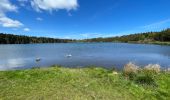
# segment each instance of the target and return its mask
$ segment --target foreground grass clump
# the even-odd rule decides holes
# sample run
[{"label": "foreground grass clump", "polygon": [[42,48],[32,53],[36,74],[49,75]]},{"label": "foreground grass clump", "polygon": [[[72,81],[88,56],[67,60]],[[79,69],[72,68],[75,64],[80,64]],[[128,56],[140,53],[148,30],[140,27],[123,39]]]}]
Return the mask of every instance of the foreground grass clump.
[{"label": "foreground grass clump", "polygon": [[157,64],[150,64],[146,66],[143,68],[141,68],[130,62],[131,63],[129,63],[125,65],[123,70],[123,74],[126,78],[127,79],[128,79],[137,83],[144,85],[149,85],[156,86],[156,82],[155,80],[157,75],[160,73],[161,69],[160,70],[161,66]]},{"label": "foreground grass clump", "polygon": [[17,99],[22,100],[44,100],[48,99],[61,100],[112,100],[138,100],[136,99],[143,100],[147,99],[150,100],[155,99],[161,100],[166,99],[170,99],[170,74],[167,72],[161,72],[152,77],[156,85],[157,86],[149,85],[144,85],[140,83],[136,82],[139,76],[146,74],[139,73],[135,72],[136,76],[135,75],[134,80],[130,80],[125,77],[123,73],[115,74],[114,75],[112,71],[101,68],[81,68],[73,69],[58,67],[54,67],[48,68],[30,69],[26,70],[8,71],[0,71],[0,99],[4,100],[13,100]]}]

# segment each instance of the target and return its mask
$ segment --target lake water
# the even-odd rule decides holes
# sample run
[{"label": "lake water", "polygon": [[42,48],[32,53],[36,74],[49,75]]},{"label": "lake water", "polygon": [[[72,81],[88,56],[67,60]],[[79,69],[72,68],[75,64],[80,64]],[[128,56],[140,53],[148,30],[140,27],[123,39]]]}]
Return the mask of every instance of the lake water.
[{"label": "lake water", "polygon": [[[107,68],[113,68],[111,67],[115,66],[118,68],[122,68],[125,64],[129,62],[133,62],[141,66],[149,64],[159,64],[163,67],[170,67],[170,46],[151,45],[145,44],[137,44],[115,43],[64,43],[56,43],[54,44],[23,44],[15,45],[17,44],[11,45],[0,45],[0,70],[18,69],[22,69],[36,67],[38,66],[43,67],[53,65],[55,64],[60,65],[67,67],[82,67],[91,65],[102,66],[106,67]],[[36,63],[36,58],[41,58],[41,61],[37,62]],[[66,57],[66,55],[73,55],[70,57]]]}]

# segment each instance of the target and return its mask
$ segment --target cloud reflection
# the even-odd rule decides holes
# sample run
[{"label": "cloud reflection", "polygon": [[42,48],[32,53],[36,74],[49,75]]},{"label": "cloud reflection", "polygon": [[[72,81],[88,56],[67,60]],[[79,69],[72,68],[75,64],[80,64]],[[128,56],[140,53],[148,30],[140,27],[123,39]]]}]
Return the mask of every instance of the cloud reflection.
[{"label": "cloud reflection", "polygon": [[25,65],[26,61],[25,59],[18,58],[16,59],[10,59],[3,61],[5,62],[0,63],[0,70],[2,70],[15,69],[21,67],[23,67]]}]

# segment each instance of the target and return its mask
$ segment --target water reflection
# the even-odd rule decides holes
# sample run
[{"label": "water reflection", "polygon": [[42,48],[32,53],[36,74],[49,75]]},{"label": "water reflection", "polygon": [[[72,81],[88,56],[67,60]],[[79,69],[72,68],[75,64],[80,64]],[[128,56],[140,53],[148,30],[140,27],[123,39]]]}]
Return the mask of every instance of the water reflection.
[{"label": "water reflection", "polygon": [[23,67],[25,64],[27,62],[23,59],[17,58],[19,59],[8,59],[2,62],[5,62],[1,64],[0,65],[0,70],[14,69],[21,67]]},{"label": "water reflection", "polygon": [[[136,44],[114,43],[74,43],[62,44],[64,43],[59,44],[55,43],[57,44],[39,44],[17,45],[0,45],[0,70],[14,69],[23,68],[29,68],[39,66],[47,66],[55,64],[57,64],[69,67],[85,66],[92,65],[100,66],[104,66],[108,68],[115,66],[117,66],[120,68],[125,64],[131,61],[139,65],[145,65],[151,63],[155,64],[159,64],[163,66],[170,66],[170,46],[149,45],[141,44]],[[38,57],[42,59],[40,62],[36,62],[36,61],[37,56]],[[69,54],[73,56],[69,57],[65,56]]]}]

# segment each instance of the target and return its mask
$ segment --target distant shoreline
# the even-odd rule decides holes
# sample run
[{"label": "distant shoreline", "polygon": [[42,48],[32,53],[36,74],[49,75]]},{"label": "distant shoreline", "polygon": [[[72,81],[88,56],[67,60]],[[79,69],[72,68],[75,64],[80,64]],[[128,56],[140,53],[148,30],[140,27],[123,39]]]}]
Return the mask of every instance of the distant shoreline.
[{"label": "distant shoreline", "polygon": [[26,44],[43,43],[76,43],[80,42],[85,43],[102,42],[114,42],[131,43],[148,44],[168,45],[170,45],[170,28],[166,29],[159,32],[152,32],[140,33],[127,35],[111,37],[103,38],[104,37],[95,38],[83,39],[61,39],[57,38],[43,37],[27,36],[23,35],[18,35],[8,34],[0,33],[0,44]]},{"label": "distant shoreline", "polygon": [[161,45],[165,45],[169,46],[170,44],[170,42],[162,42],[158,41],[150,42],[142,42],[138,41],[140,42],[136,41],[130,41],[126,43],[140,44],[148,44]]},{"label": "distant shoreline", "polygon": [[[135,41],[121,42],[122,41],[118,42],[119,41],[115,42],[64,42],[66,43],[62,42],[55,42],[57,43],[61,43],[62,45],[62,43],[66,44],[71,43],[122,43],[135,44],[147,44],[160,45],[170,46],[170,42],[163,42],[157,41],[153,42],[149,42],[145,43],[147,42],[143,43],[145,42]],[[21,44],[17,44],[15,45],[19,45],[22,44],[20,45],[27,44],[56,44],[54,43],[22,43],[24,44],[19,43]],[[0,44],[1,45],[13,45],[11,44]]]}]

